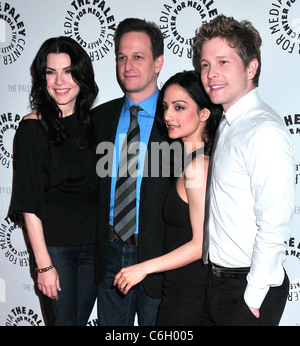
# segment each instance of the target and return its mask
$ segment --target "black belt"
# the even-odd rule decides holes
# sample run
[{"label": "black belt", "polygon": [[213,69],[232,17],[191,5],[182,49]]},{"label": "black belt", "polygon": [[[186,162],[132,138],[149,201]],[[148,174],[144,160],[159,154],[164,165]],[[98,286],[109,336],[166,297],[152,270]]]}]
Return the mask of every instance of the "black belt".
[{"label": "black belt", "polygon": [[220,266],[210,262],[209,265],[213,275],[219,278],[227,278],[242,279],[246,279],[247,276],[251,268],[247,267],[230,268],[222,267]]},{"label": "black belt", "polygon": [[120,244],[133,245],[138,245],[138,236],[137,234],[133,234],[125,241],[122,240],[117,234],[114,230],[113,227],[110,226],[111,238],[117,240]]}]

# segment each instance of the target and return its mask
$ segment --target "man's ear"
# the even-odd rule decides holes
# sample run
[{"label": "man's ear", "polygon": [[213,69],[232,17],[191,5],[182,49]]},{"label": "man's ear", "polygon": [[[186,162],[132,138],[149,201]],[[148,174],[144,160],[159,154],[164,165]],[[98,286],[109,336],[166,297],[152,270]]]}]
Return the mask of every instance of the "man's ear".
[{"label": "man's ear", "polygon": [[163,55],[161,55],[155,59],[156,69],[156,73],[158,73],[159,74],[161,70],[163,65],[164,59]]},{"label": "man's ear", "polygon": [[252,59],[249,64],[247,70],[248,68],[248,77],[250,80],[254,79],[255,76],[258,68],[259,64],[257,59]]}]

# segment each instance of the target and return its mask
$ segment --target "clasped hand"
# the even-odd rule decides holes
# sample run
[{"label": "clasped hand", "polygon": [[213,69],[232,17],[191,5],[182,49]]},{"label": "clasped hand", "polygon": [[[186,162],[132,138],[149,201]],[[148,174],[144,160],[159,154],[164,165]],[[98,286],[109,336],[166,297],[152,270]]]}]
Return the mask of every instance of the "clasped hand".
[{"label": "clasped hand", "polygon": [[125,296],[131,288],[140,282],[145,278],[147,274],[145,272],[143,268],[143,263],[141,263],[128,267],[122,268],[118,274],[115,277],[113,284],[114,286],[118,286],[119,289]]}]

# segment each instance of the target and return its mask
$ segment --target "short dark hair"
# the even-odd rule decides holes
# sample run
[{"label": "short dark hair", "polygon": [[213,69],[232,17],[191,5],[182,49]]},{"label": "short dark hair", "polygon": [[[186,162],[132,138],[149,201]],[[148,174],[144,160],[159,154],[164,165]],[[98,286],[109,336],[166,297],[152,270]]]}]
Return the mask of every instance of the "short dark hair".
[{"label": "short dark hair", "polygon": [[206,155],[210,155],[213,142],[216,130],[223,112],[223,108],[219,105],[213,104],[205,91],[201,81],[201,78],[199,73],[193,70],[189,71],[185,71],[177,73],[168,79],[163,86],[160,92],[157,105],[157,120],[161,129],[163,125],[165,128],[164,119],[163,100],[167,88],[174,84],[178,85],[184,89],[197,105],[199,110],[206,108],[211,112],[210,116],[207,121],[205,129],[205,133],[207,137],[204,150]]},{"label": "short dark hair", "polygon": [[259,32],[254,28],[251,22],[245,20],[240,22],[231,17],[227,17],[223,15],[219,15],[208,23],[202,25],[197,31],[194,47],[197,53],[201,55],[202,46],[207,41],[217,37],[221,37],[225,39],[232,48],[236,48],[238,54],[242,60],[245,68],[247,68],[252,60],[257,58],[259,65],[256,74],[253,80],[254,85],[258,86],[261,69],[261,54],[260,49],[262,42]]},{"label": "short dark hair", "polygon": [[48,54],[53,53],[57,54],[64,53],[70,55],[71,65],[71,73],[74,80],[79,86],[80,90],[76,100],[75,110],[78,115],[78,120],[85,126],[87,133],[87,142],[88,140],[88,133],[90,129],[90,109],[98,93],[98,87],[95,81],[93,67],[90,58],[84,49],[73,39],[65,36],[61,36],[48,39],[42,44],[35,57],[31,66],[32,86],[30,97],[30,103],[31,109],[35,111],[41,120],[50,141],[56,144],[61,144],[66,136],[65,130],[59,119],[62,115],[62,113],[58,106],[48,93],[47,88],[46,76],[47,58]]},{"label": "short dark hair", "polygon": [[135,18],[128,18],[120,22],[116,30],[115,35],[115,51],[118,55],[120,41],[122,36],[126,33],[131,32],[142,32],[146,33],[149,37],[151,42],[151,47],[153,58],[153,60],[164,54],[164,43],[163,36],[158,26],[153,22],[149,22],[141,19]]}]

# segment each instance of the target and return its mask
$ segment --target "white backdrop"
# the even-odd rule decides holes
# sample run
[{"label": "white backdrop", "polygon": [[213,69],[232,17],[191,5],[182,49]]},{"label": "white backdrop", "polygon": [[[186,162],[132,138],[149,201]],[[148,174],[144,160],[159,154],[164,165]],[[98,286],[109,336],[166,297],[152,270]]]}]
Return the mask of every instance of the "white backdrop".
[{"label": "white backdrop", "polygon": [[[300,58],[300,0],[294,0],[146,0],[102,0],[0,0],[0,7],[0,326],[23,325],[44,325],[43,317],[30,272],[28,250],[21,228],[15,226],[6,216],[11,198],[13,169],[12,164],[12,145],[15,131],[21,118],[29,112],[28,103],[31,81],[29,68],[36,53],[43,41],[50,37],[64,35],[74,37],[86,50],[92,59],[97,81],[100,91],[95,105],[120,96],[122,92],[116,81],[113,39],[114,30],[120,21],[127,17],[138,17],[156,22],[160,26],[165,38],[165,63],[159,78],[160,85],[174,73],[186,69],[193,69],[190,45],[193,41],[195,30],[203,23],[210,20],[217,14],[232,16],[239,20],[249,19],[260,32],[263,40],[262,55],[262,71],[259,89],[260,97],[272,106],[282,117],[291,134],[296,150],[295,180],[297,191],[292,233],[287,249],[287,258],[285,266],[291,282],[288,300],[280,325],[300,325],[300,236],[298,231],[300,223],[300,201],[299,197],[300,173],[300,106],[299,102]],[[89,320],[89,325],[96,325],[96,308]]]}]

